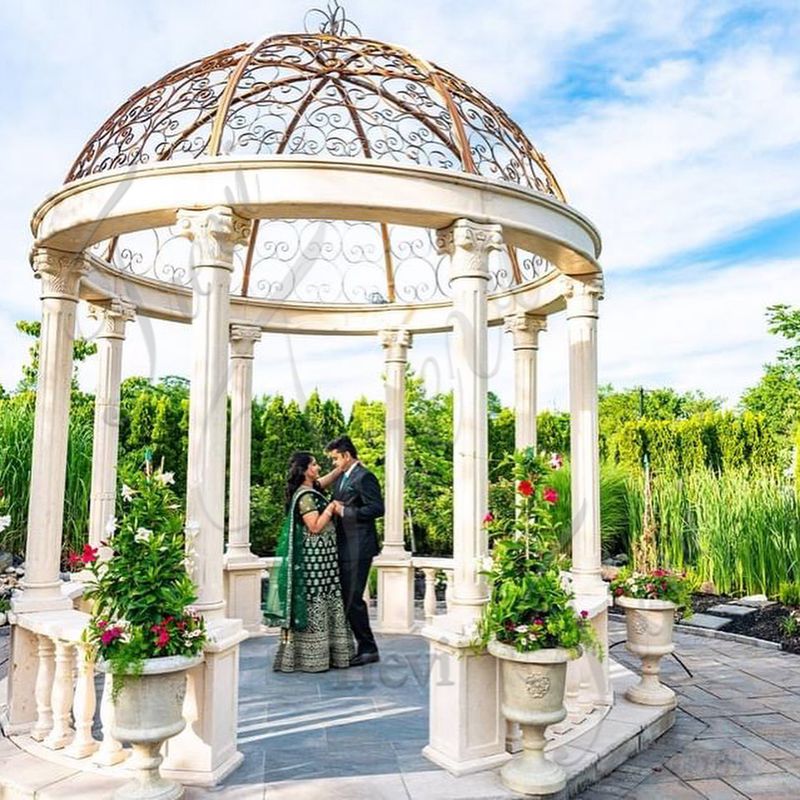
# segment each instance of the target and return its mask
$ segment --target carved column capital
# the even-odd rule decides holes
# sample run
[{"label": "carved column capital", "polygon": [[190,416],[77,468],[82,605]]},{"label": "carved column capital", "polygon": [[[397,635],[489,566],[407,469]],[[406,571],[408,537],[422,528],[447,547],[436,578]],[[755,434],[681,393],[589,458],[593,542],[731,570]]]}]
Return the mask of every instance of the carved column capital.
[{"label": "carved column capital", "polygon": [[502,229],[501,225],[477,223],[467,219],[459,219],[448,227],[437,231],[436,238],[436,249],[441,254],[449,255],[451,259],[450,280],[465,277],[480,277],[489,279],[488,257],[491,251],[503,249]]},{"label": "carved column capital", "polygon": [[584,317],[597,317],[599,300],[603,299],[604,289],[603,275],[595,274],[584,278],[561,276],[562,292],[567,304],[567,318]]},{"label": "carved column capital", "polygon": [[385,351],[385,359],[387,363],[392,362],[396,362],[407,363],[407,352],[412,346],[412,341],[413,337],[409,331],[405,329],[386,329],[379,331],[378,335],[381,345]]},{"label": "carved column capital", "polygon": [[513,334],[513,346],[515,350],[522,349],[538,349],[538,335],[547,329],[547,322],[545,317],[531,315],[524,312],[519,312],[504,318],[504,332]]},{"label": "carved column capital", "polygon": [[231,358],[241,358],[252,359],[254,356],[254,344],[262,339],[262,332],[260,328],[255,326],[235,325],[231,325],[230,332]]},{"label": "carved column capital", "polygon": [[248,240],[252,226],[252,222],[235,214],[228,206],[216,206],[208,209],[198,210],[179,209],[177,213],[178,226],[180,235],[189,239],[192,243],[190,263],[192,267],[214,266],[233,270],[233,252],[235,244],[245,244]]},{"label": "carved column capital", "polygon": [[100,329],[96,335],[97,338],[106,338],[125,339],[125,326],[127,322],[135,321],[136,309],[133,304],[121,298],[116,297],[105,303],[90,304],[88,308],[89,317],[101,323]]},{"label": "carved column capital", "polygon": [[42,281],[41,299],[56,298],[77,301],[79,297],[79,287],[80,281],[87,271],[87,263],[83,253],[73,253],[47,248],[37,248],[32,252],[31,260],[35,275]]}]

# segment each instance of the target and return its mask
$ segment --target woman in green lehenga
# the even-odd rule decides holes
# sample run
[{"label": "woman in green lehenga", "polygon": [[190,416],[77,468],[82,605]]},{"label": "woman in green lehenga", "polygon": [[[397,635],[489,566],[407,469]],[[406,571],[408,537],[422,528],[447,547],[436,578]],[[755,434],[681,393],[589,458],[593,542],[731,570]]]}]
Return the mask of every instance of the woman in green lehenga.
[{"label": "woman in green lehenga", "polygon": [[335,504],[327,501],[321,490],[335,478],[335,472],[319,478],[320,468],[312,453],[296,452],[291,456],[286,493],[286,513],[276,554],[282,559],[276,580],[271,580],[265,615],[267,623],[281,626],[281,641],[272,667],[277,672],[320,672],[332,668],[347,668],[355,652],[352,635],[346,619],[341,594],[335,525],[332,520]]}]

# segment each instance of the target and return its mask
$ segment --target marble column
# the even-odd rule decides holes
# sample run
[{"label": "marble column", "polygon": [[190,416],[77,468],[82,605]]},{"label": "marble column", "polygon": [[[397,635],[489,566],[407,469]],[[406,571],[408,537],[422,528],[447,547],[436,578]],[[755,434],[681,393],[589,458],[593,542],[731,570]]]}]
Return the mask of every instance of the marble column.
[{"label": "marble column", "polygon": [[385,355],[385,494],[386,508],[383,549],[375,562],[378,574],[378,617],[375,629],[388,633],[409,633],[414,626],[414,573],[410,553],[404,545],[405,430],[405,380],[409,349],[412,342],[411,334],[402,328],[380,331],[379,336]]},{"label": "marble column", "polygon": [[[519,312],[505,318],[504,330],[512,335],[514,356],[515,420],[515,449],[520,450],[531,447],[536,451],[537,443],[537,362],[539,333],[546,330],[546,318],[532,315],[524,312]],[[520,752],[523,748],[521,730],[516,722],[506,721],[506,750],[511,753]],[[517,494],[517,500],[522,499]]]},{"label": "marble column", "polygon": [[90,305],[89,315],[100,323],[100,329],[96,336],[98,352],[98,378],[95,403],[89,530],[89,543],[96,547],[108,537],[106,530],[109,519],[114,517],[115,509],[117,465],[120,412],[120,393],[122,358],[126,324],[135,318],[134,305],[115,297],[106,305]]},{"label": "marble column", "polygon": [[[83,255],[48,249],[37,249],[33,256],[34,272],[41,281],[42,313],[32,455],[26,550],[26,570],[21,591],[12,596],[11,607],[16,614],[72,609],[72,602],[61,590],[60,570],[71,385],[73,370],[73,345],[80,280],[87,270]],[[10,662],[13,666],[9,676],[7,733],[22,733],[30,730],[36,719],[37,675],[39,660],[39,648],[36,636],[15,623],[11,629]]]},{"label": "marble column", "polygon": [[26,572],[23,583],[23,593],[12,601],[12,610],[19,612],[72,607],[72,602],[61,595],[60,569],[71,385],[73,370],[73,346],[80,278],[87,272],[83,255],[41,248],[34,253],[34,267],[36,275],[42,281],[42,312],[38,379],[36,397],[26,552]]},{"label": "marble column", "polygon": [[[576,608],[590,608],[590,621],[598,638],[607,654],[608,640],[607,623],[608,589],[601,576],[601,534],[600,525],[597,333],[598,305],[603,293],[603,285],[601,276],[590,276],[584,279],[562,277],[566,305],[569,357],[570,446],[572,525],[572,577]],[[588,698],[597,705],[610,705],[613,701],[609,675],[609,658],[600,661],[588,653],[582,658],[581,674],[589,676]]]},{"label": "marble column", "polygon": [[447,614],[436,618],[423,631],[431,646],[429,743],[422,752],[431,760],[456,775],[492,768],[510,758],[505,749],[505,724],[500,711],[498,662],[490,655],[472,649],[476,623],[489,596],[485,580],[479,573],[479,561],[488,551],[487,535],[482,523],[488,504],[487,331],[487,292],[490,253],[503,247],[501,226],[461,219],[437,234],[438,250],[450,256],[450,283],[452,295],[451,359],[453,371],[454,435],[453,536],[454,578],[452,598]]},{"label": "marble column", "polygon": [[232,325],[230,331],[230,384],[231,406],[230,474],[227,548],[224,557],[224,581],[228,617],[241,619],[246,630],[254,633],[260,631],[262,618],[261,605],[261,577],[265,562],[253,554],[250,548],[250,502],[252,403],[252,378],[255,343],[261,340],[260,327]]},{"label": "marble column", "polygon": [[602,296],[602,281],[598,279],[582,280],[564,277],[564,295],[566,299],[569,355],[569,395],[571,430],[572,555],[573,586],[576,594],[604,594],[608,591],[601,577],[601,536],[600,532],[597,343],[598,303]]},{"label": "marble column", "polygon": [[546,318],[534,316],[523,312],[506,317],[504,330],[512,334],[514,357],[515,419],[515,449],[519,450],[529,447],[536,449],[537,443],[536,421],[537,413],[537,361],[539,333],[546,330]]},{"label": "marble column", "polygon": [[237,216],[229,207],[218,206],[202,210],[179,210],[177,215],[180,233],[190,239],[193,300],[192,332],[193,346],[190,394],[187,482],[187,533],[192,530],[194,550],[192,576],[198,588],[197,610],[205,616],[209,636],[204,663],[189,672],[184,713],[188,723],[185,730],[166,744],[163,774],[185,783],[214,784],[238,766],[244,757],[236,750],[239,644],[247,635],[240,620],[225,617],[223,566],[229,321],[229,294],[235,244],[246,242],[251,222]]}]

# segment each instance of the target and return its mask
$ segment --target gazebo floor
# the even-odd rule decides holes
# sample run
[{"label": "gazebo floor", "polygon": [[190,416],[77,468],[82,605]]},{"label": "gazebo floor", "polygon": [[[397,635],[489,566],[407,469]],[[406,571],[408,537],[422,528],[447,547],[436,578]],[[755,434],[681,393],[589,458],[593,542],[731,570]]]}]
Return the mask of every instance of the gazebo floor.
[{"label": "gazebo floor", "polygon": [[[428,737],[428,645],[418,636],[379,636],[382,662],[368,667],[315,674],[277,674],[270,670],[277,637],[265,636],[246,640],[241,647],[240,678],[239,750],[245,755],[243,764],[220,785],[211,789],[188,787],[186,800],[205,798],[290,800],[323,797],[346,798],[425,798],[506,798],[515,796],[503,787],[496,769],[455,778],[420,755]],[[631,705],[621,695],[635,678],[628,670],[612,663],[616,705],[601,723],[580,737],[554,751],[554,757],[567,768],[571,796],[591,784],[646,747],[672,725],[674,712]],[[0,786],[0,798],[81,798],[87,800],[106,798],[124,781],[124,772],[78,771],[20,750],[14,741],[0,738]]]}]

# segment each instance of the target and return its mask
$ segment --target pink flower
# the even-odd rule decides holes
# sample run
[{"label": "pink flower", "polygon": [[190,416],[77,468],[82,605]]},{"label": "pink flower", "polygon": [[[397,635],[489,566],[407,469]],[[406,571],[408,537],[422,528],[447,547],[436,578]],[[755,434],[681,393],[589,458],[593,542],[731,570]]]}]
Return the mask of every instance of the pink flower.
[{"label": "pink flower", "polygon": [[105,630],[101,635],[101,641],[103,645],[107,646],[117,639],[121,637],[123,632],[122,628],[118,626],[114,626]]},{"label": "pink flower", "polygon": [[522,495],[528,497],[533,494],[533,486],[531,482],[527,480],[524,480],[519,482],[518,490]]},{"label": "pink flower", "polygon": [[551,453],[551,458],[549,462],[549,466],[554,470],[559,469],[563,466],[563,457],[558,453]]},{"label": "pink flower", "polygon": [[491,512],[487,512],[483,518],[483,522],[484,524],[488,524],[494,521],[494,516]]},{"label": "pink flower", "polygon": [[580,615],[583,619],[587,619],[589,615],[589,612],[586,610],[581,610]]},{"label": "pink flower", "polygon": [[74,552],[69,554],[68,559],[68,565],[71,569],[83,563],[80,554]]},{"label": "pink flower", "polygon": [[544,625],[544,621],[540,618],[536,618],[535,620],[534,618],[533,624],[538,626],[542,626]]},{"label": "pink flower", "polygon": [[558,494],[556,490],[548,486],[543,492],[543,500],[548,503],[555,504],[558,500]]},{"label": "pink flower", "polygon": [[624,593],[624,589],[621,587],[617,587],[614,591],[615,596],[622,596]]}]

